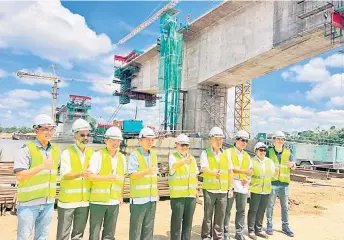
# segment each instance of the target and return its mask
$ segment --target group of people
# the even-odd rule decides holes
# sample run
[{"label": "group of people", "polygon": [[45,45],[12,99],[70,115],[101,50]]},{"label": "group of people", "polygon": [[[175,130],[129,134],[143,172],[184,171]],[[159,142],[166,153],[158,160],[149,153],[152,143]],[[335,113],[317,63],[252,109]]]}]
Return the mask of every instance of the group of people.
[{"label": "group of people", "polygon": [[[124,180],[129,176],[130,184],[130,221],[129,240],[152,240],[156,208],[156,204],[159,199],[158,186],[158,159],[156,153],[151,150],[156,136],[151,128],[143,128],[139,135],[140,146],[127,158],[118,150],[123,139],[121,130],[116,127],[109,128],[105,134],[105,148],[95,151],[88,147],[91,127],[87,121],[78,118],[72,125],[75,143],[61,153],[57,145],[50,143],[56,127],[51,117],[42,114],[35,117],[34,131],[37,139],[24,145],[16,155],[14,163],[14,172],[18,181],[17,210],[18,221],[17,240],[28,240],[34,234],[34,240],[43,240],[48,239],[54,208],[58,170],[61,176],[57,211],[58,215],[57,240],[81,240],[89,218],[90,222],[89,240],[115,240],[116,225],[119,212],[119,205],[123,202]],[[191,239],[191,231],[198,193],[198,177],[201,169],[203,180],[204,214],[201,233],[201,239],[229,239],[229,221],[234,200],[236,205],[235,226],[235,239],[242,240],[245,222],[245,206],[250,193],[250,201],[247,221],[249,238],[267,237],[262,228],[265,211],[267,216],[266,234],[273,235],[272,221],[273,209],[276,197],[280,198],[282,211],[282,231],[289,236],[294,236],[288,225],[288,188],[290,180],[290,170],[296,166],[289,150],[284,148],[284,132],[277,132],[273,138],[274,147],[269,149],[260,141],[254,146],[255,156],[252,160],[245,150],[249,137],[248,133],[242,130],[237,132],[234,146],[224,151],[222,147],[224,135],[220,128],[214,126],[209,133],[210,147],[201,153],[199,170],[196,160],[189,151],[190,141],[186,135],[180,134],[176,139],[176,151],[169,155],[169,183],[171,211],[170,240]]]}]

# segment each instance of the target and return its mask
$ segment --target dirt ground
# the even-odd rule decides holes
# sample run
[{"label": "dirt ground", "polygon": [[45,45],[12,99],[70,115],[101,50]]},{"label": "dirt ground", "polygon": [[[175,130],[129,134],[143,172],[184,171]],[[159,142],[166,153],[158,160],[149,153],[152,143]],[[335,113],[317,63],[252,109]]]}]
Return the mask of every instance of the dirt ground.
[{"label": "dirt ground", "polygon": [[[289,219],[291,227],[295,234],[293,239],[304,240],[312,239],[313,240],[344,240],[344,235],[342,229],[344,225],[344,180],[340,179],[334,179],[330,181],[317,182],[317,185],[311,184],[292,183],[290,189],[290,214]],[[165,200],[158,203],[155,222],[154,235],[154,239],[159,240],[165,240],[169,239],[169,228],[171,212],[169,201]],[[16,240],[16,225],[17,221],[15,216],[8,215],[6,216],[0,216],[0,239],[7,240]],[[123,204],[120,209],[120,213],[116,231],[116,239],[121,240],[128,239],[129,225],[129,204]],[[197,204],[193,222],[193,228],[192,239],[201,239],[200,234],[203,216],[203,206]],[[280,208],[278,202],[275,207],[274,222],[274,235],[268,239],[279,240],[288,239],[290,238],[281,233]],[[55,240],[57,223],[57,213],[55,212],[49,239]],[[231,231],[234,232],[234,214],[231,215]],[[88,239],[88,227],[87,227],[84,239]],[[333,185],[335,186],[318,186],[321,184]]]}]

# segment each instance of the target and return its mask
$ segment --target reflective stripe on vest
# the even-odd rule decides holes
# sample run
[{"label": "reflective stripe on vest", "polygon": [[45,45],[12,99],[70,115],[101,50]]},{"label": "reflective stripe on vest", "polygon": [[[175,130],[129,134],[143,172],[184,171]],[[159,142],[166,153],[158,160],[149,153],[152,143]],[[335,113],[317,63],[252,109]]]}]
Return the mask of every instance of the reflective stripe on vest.
[{"label": "reflective stripe on vest", "polygon": [[257,194],[266,193],[270,193],[271,191],[271,183],[272,177],[274,173],[271,170],[272,160],[268,158],[265,158],[265,162],[263,164],[265,164],[265,174],[263,171],[262,164],[258,158],[256,157],[252,159],[253,163],[253,173],[249,188],[251,193],[252,192]]},{"label": "reflective stripe on vest", "polygon": [[[234,147],[233,147],[229,149],[231,152],[231,158],[234,168],[238,168],[242,170],[246,170],[248,169],[250,164],[249,157],[248,153],[244,151],[242,161],[240,166],[240,162],[238,156],[235,151]],[[246,175],[244,174],[234,173],[234,179],[239,180],[246,178]]]},{"label": "reflective stripe on vest", "polygon": [[[198,181],[196,173],[197,173],[196,169],[197,167],[195,162],[194,159],[193,160],[189,166],[189,171],[187,171],[187,169],[185,165],[182,166],[176,169],[174,174],[169,176],[168,180],[169,184],[170,194],[170,198],[176,198],[192,196],[196,196],[197,190],[196,191]],[[181,161],[182,159],[181,155],[177,152],[173,154],[177,162]]]},{"label": "reflective stripe on vest", "polygon": [[271,181],[275,181],[279,180],[280,182],[289,183],[290,183],[290,168],[287,167],[287,162],[289,161],[290,157],[290,150],[286,149],[283,149],[282,152],[281,159],[281,163],[279,163],[279,161],[274,149],[275,148],[270,148],[269,151],[269,158],[272,159],[275,164],[276,165],[274,166],[279,168],[278,177],[273,177],[273,180]]},{"label": "reflective stripe on vest", "polygon": [[[52,144],[51,149],[51,153],[53,162],[53,166],[51,170],[43,170],[34,176],[27,180],[19,182],[17,189],[18,193],[18,202],[25,202],[30,201],[36,199],[48,197],[53,199],[56,195],[56,190],[57,172],[60,155],[60,151],[56,145]],[[33,142],[29,142],[26,146],[28,147],[30,154],[31,158],[30,169],[40,165],[44,162],[45,158],[40,151],[39,147]]]},{"label": "reflective stripe on vest", "polygon": [[[153,174],[151,175],[146,175],[142,178],[134,180],[135,179],[130,178],[130,197],[133,198],[139,198],[153,196],[153,197],[157,196],[157,183],[158,181],[157,174]],[[139,171],[142,171],[147,169],[148,167],[145,159],[143,155],[140,151],[140,149],[136,150],[136,155],[138,159]],[[157,157],[155,152],[151,151],[150,152],[150,167],[157,167]]]},{"label": "reflective stripe on vest", "polygon": [[[81,178],[77,178],[72,180],[67,180],[62,178],[60,184],[59,201],[68,203],[72,202],[89,201],[90,193],[90,181],[86,179]],[[80,157],[77,150],[74,145],[67,147],[70,158],[71,169],[71,173],[79,173],[88,169],[89,163],[92,156],[94,152],[91,148],[85,148],[85,157],[83,167],[81,163]]]},{"label": "reflective stripe on vest", "polygon": [[216,179],[216,177],[208,173],[204,172],[203,175],[203,189],[212,190],[220,190],[225,191],[229,190],[229,186],[228,181],[229,180],[228,173],[228,156],[226,151],[223,152],[220,156],[219,162],[218,163],[216,159],[213,152],[212,152],[211,148],[207,148],[206,150],[209,167],[210,170],[215,169],[220,170],[220,179]]},{"label": "reflective stripe on vest", "polygon": [[118,158],[117,162],[116,173],[113,173],[112,158],[110,154],[107,149],[100,150],[101,158],[101,168],[99,174],[101,176],[108,176],[112,174],[116,175],[116,179],[113,181],[92,181],[91,185],[91,189],[90,202],[107,202],[113,199],[117,200],[121,199],[122,195],[122,189],[124,185],[124,172],[125,174],[124,163],[122,153],[118,152],[117,154]]}]

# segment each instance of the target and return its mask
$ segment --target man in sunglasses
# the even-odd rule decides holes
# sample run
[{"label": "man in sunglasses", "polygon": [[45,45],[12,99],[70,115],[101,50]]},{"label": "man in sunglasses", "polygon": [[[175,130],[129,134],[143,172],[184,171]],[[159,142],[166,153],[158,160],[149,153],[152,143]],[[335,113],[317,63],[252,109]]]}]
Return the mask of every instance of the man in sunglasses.
[{"label": "man in sunglasses", "polygon": [[61,166],[60,171],[61,177],[59,198],[58,205],[58,217],[57,240],[66,240],[70,239],[77,240],[82,240],[88,217],[89,211],[90,181],[89,183],[88,177],[91,173],[88,169],[90,160],[93,154],[93,150],[88,147],[91,127],[88,122],[82,119],[77,119],[72,125],[72,131],[74,135],[74,139],[75,143],[63,151],[61,158]]},{"label": "man in sunglasses", "polygon": [[269,195],[271,192],[271,181],[273,176],[278,174],[278,170],[271,159],[265,157],[267,146],[263,142],[259,142],[254,146],[254,151],[256,155],[252,160],[253,164],[253,173],[249,188],[251,194],[248,215],[248,235],[250,239],[256,240],[257,237],[268,238],[268,236],[262,231],[262,227],[264,216],[269,200]]},{"label": "man in sunglasses", "polygon": [[170,240],[191,239],[191,232],[194,212],[196,207],[196,203],[198,179],[197,176],[199,173],[195,158],[190,154],[189,149],[190,142],[188,137],[184,134],[180,134],[176,139],[176,149],[178,150],[169,156],[169,177],[170,201],[172,213],[171,217]]},{"label": "man in sunglasses", "polygon": [[58,147],[50,142],[55,132],[55,124],[51,117],[44,114],[40,114],[35,118],[35,122],[33,126],[36,136],[35,140],[25,144],[15,156],[14,163],[14,172],[18,181],[18,185],[17,189],[18,193],[18,209],[17,213],[18,219],[17,240],[28,240],[33,234],[36,239],[48,239],[49,232],[53,214],[56,192],[57,171],[60,159],[60,151]]},{"label": "man in sunglasses", "polygon": [[203,173],[203,183],[204,205],[204,215],[201,234],[202,239],[211,240],[209,239],[219,240],[224,238],[224,223],[227,200],[228,196],[232,197],[233,194],[231,185],[233,174],[232,170],[233,168],[231,159],[221,157],[223,140],[225,136],[221,128],[217,127],[213,127],[209,134],[210,147],[203,151],[200,156],[201,166]]},{"label": "man in sunglasses", "polygon": [[241,130],[236,132],[234,146],[224,151],[223,156],[231,160],[234,168],[233,170],[234,174],[234,190],[233,197],[228,198],[226,210],[225,220],[224,225],[225,223],[225,240],[229,239],[229,223],[231,211],[234,199],[236,203],[235,230],[236,228],[235,239],[240,240],[245,240],[243,234],[245,222],[245,208],[246,206],[249,187],[250,176],[252,176],[252,168],[253,166],[249,154],[244,150],[248,144],[249,135],[245,130]]},{"label": "man in sunglasses", "polygon": [[282,230],[286,235],[290,237],[294,237],[294,233],[289,229],[288,216],[288,200],[290,177],[290,170],[296,168],[296,164],[293,161],[293,156],[289,149],[284,148],[285,134],[281,131],[276,131],[273,136],[273,143],[274,147],[269,149],[266,156],[273,160],[275,165],[279,168],[278,176],[272,180],[272,190],[266,214],[267,216],[267,226],[266,233],[273,236],[272,220],[273,210],[277,195],[279,197],[281,206],[282,224]]},{"label": "man in sunglasses", "polygon": [[[106,147],[94,153],[91,159],[89,169],[92,173],[89,177],[89,179],[92,183],[91,187],[90,202],[90,235],[89,240],[110,239],[115,239],[115,233],[117,220],[119,212],[119,206],[123,201],[124,180],[127,172],[127,168],[125,155],[120,152],[120,144],[123,139],[121,130],[117,127],[111,127],[105,132],[104,139],[105,145]],[[102,237],[99,236],[102,229]]]}]

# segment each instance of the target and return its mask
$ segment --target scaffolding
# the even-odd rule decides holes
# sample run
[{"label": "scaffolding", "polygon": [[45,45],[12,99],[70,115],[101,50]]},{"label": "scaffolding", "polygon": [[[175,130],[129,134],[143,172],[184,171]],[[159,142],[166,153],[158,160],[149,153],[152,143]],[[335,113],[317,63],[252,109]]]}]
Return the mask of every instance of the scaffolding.
[{"label": "scaffolding", "polygon": [[158,80],[159,93],[163,93],[164,113],[164,122],[163,120],[164,129],[175,130],[177,125],[180,112],[180,95],[182,72],[183,41],[183,35],[178,32],[178,27],[176,15],[176,11],[172,9],[160,17],[160,30],[161,36],[158,40],[158,49],[160,53],[159,75]]},{"label": "scaffolding", "polygon": [[235,96],[234,117],[234,132],[236,132],[240,130],[244,130],[248,132],[250,135],[251,129],[250,130],[251,100],[251,81],[248,81],[244,83],[236,86],[235,89]]},{"label": "scaffolding", "polygon": [[127,56],[123,56],[115,55],[114,58],[115,61],[122,62],[120,67],[115,66],[115,70],[114,75],[115,79],[112,81],[115,83],[120,84],[120,91],[115,91],[113,95],[115,96],[119,96],[119,103],[122,105],[130,103],[130,100],[145,100],[145,107],[152,107],[156,105],[156,100],[158,99],[157,95],[153,94],[144,93],[138,92],[132,90],[132,79],[136,77],[140,69],[140,64],[139,64],[132,60],[139,56],[144,52],[136,50],[132,50]]}]

